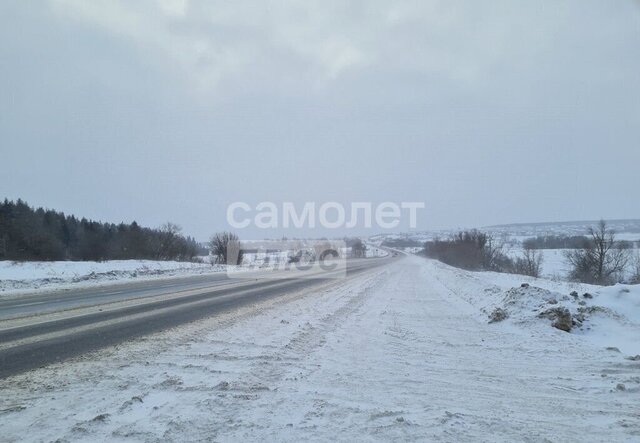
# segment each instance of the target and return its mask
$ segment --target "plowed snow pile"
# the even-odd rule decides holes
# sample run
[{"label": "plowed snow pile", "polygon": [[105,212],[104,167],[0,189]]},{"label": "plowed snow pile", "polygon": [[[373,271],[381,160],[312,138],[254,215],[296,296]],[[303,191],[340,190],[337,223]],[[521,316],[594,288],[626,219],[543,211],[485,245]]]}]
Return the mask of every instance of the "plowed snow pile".
[{"label": "plowed snow pile", "polygon": [[[479,308],[489,321],[493,323],[502,321],[523,326],[531,326],[541,323],[575,334],[594,344],[610,348],[616,348],[632,358],[640,354],[640,285],[618,285],[606,287],[533,278],[515,275],[486,272],[473,273],[452,268],[437,262],[431,264],[441,270],[442,276],[438,277],[448,288]],[[458,278],[449,278],[451,273],[455,274]],[[562,318],[566,313],[569,318]],[[478,292],[479,287],[485,286]]]},{"label": "plowed snow pile", "polygon": [[[633,441],[640,438],[640,362],[625,358],[633,351],[618,335],[639,340],[631,309],[636,305],[637,288],[591,288],[542,280],[528,280],[529,288],[521,288],[519,277],[464,272],[414,256],[388,266],[302,293],[283,296],[79,358],[0,381],[0,434],[3,441],[265,441],[608,441]],[[538,315],[553,306],[571,309],[572,319],[580,307],[600,306],[612,311],[593,311],[569,333],[550,326],[551,320]],[[509,318],[489,324],[488,314],[498,307],[508,310]],[[603,345],[593,337],[606,337],[607,321],[620,327]],[[577,299],[568,294],[573,290],[580,291]],[[588,291],[594,299],[581,296]]]}]

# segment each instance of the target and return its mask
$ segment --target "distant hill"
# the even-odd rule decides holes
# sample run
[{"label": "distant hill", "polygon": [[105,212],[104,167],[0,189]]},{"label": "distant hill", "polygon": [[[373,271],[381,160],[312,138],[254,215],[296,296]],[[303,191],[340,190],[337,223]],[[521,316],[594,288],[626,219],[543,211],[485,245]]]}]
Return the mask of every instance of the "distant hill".
[{"label": "distant hill", "polygon": [[[553,234],[580,235],[586,233],[588,228],[597,224],[600,220],[588,220],[586,221],[543,222],[533,223],[521,223],[494,225],[482,228],[482,230],[493,232],[505,232],[511,235],[536,235]],[[609,227],[619,233],[640,233],[640,219],[620,219],[616,220],[606,220]]]},{"label": "distant hill", "polygon": [[[479,228],[479,230],[515,240],[520,240],[531,237],[549,235],[565,235],[570,236],[586,234],[589,227],[596,225],[600,220],[584,220],[580,221],[542,222],[505,224],[488,226]],[[396,244],[412,244],[419,243],[439,237],[446,237],[465,228],[457,229],[425,231],[402,233],[380,234],[370,237],[370,241],[375,243]],[[640,219],[615,219],[607,221],[608,226],[613,229],[621,240],[640,240]]]}]

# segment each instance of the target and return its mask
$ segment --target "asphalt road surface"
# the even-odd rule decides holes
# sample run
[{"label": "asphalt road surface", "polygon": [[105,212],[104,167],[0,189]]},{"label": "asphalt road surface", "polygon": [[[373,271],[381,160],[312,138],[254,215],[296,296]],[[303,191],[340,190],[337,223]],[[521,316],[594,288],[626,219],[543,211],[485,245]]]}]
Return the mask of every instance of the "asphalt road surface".
[{"label": "asphalt road surface", "polygon": [[[120,284],[106,287],[0,298],[0,377],[4,377],[65,359],[144,335],[210,316],[253,302],[327,283],[327,279],[230,279],[223,273],[185,278]],[[348,260],[346,278],[388,263],[392,258]]]}]

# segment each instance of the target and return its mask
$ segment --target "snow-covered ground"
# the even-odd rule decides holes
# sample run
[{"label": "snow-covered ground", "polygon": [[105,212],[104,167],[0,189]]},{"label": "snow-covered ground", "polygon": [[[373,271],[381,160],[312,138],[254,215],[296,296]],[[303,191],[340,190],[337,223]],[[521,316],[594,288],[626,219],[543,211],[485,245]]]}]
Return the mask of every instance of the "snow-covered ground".
[{"label": "snow-covered ground", "polygon": [[640,354],[640,285],[618,285],[607,287],[494,272],[471,272],[458,269],[434,261],[430,263],[434,270],[434,278],[455,295],[464,299],[479,309],[479,316],[487,318],[498,307],[509,315],[505,322],[524,330],[552,324],[551,313],[545,314],[550,310],[566,308],[571,315],[571,332],[597,347],[606,348],[616,348],[627,357],[634,357]]},{"label": "snow-covered ground", "polygon": [[566,278],[571,268],[570,264],[566,260],[565,253],[570,250],[562,249],[541,249],[537,251],[543,256],[542,269],[542,276],[550,278]]},{"label": "snow-covered ground", "polygon": [[224,271],[224,267],[218,265],[214,266],[208,263],[200,263],[169,261],[135,260],[112,260],[99,262],[83,261],[25,262],[0,261],[0,296],[51,290],[60,290],[141,280],[185,276]]},{"label": "snow-covered ground", "polygon": [[381,248],[371,244],[366,244],[367,249],[365,253],[367,258],[384,257],[385,257],[389,255],[389,254],[388,250],[384,249]]},{"label": "snow-covered ground", "polygon": [[[543,260],[542,265],[541,276],[556,280],[567,279],[571,268],[571,266],[568,262],[565,255],[571,249],[540,249],[535,251],[542,255]],[[522,256],[522,249],[519,247],[514,247],[507,250],[512,257]],[[626,276],[629,277],[629,273],[631,270],[631,264],[635,258],[639,254],[638,250],[629,250],[631,263],[627,269],[627,273]]]},{"label": "snow-covered ground", "polygon": [[[567,276],[570,270],[570,267],[565,256],[565,252],[570,250],[564,249],[540,249],[535,251],[540,254],[543,259],[542,263],[541,276],[552,279],[567,279]],[[520,246],[517,246],[506,249],[506,254],[513,258],[522,257],[523,251]]]},{"label": "snow-covered ground", "polygon": [[[351,279],[327,283],[323,288],[266,301],[235,311],[0,381],[0,434],[4,441],[202,441],[361,441],[365,440],[522,441],[630,441],[640,439],[640,411],[638,407],[640,361],[627,360],[636,350],[628,342],[640,343],[637,326],[638,287],[591,288],[579,285],[493,273],[470,273],[417,257],[408,257]],[[617,316],[602,314],[620,329],[614,331],[594,314],[583,322],[592,329],[569,333],[550,327],[550,320],[537,317],[538,304],[550,297],[543,288],[559,299],[575,290],[594,293],[585,306],[601,305],[616,310]],[[488,311],[503,304],[511,316],[502,322],[488,323]],[[530,283],[530,288],[519,287],[524,280]]]},{"label": "snow-covered ground", "polygon": [[[9,261],[0,261],[0,296],[25,294],[44,291],[76,289],[134,281],[191,276],[226,271],[228,266],[220,265],[211,265],[211,257],[201,257],[202,263],[169,261],[135,260],[114,260],[98,262],[82,261],[19,262]],[[295,251],[285,250],[281,252],[268,254],[268,262],[272,264],[287,263],[290,257]],[[266,262],[266,254],[246,253],[242,264],[248,266]],[[366,252],[366,257],[383,257],[389,255],[386,250],[370,245]],[[346,256],[350,254],[350,248],[341,252]]]}]

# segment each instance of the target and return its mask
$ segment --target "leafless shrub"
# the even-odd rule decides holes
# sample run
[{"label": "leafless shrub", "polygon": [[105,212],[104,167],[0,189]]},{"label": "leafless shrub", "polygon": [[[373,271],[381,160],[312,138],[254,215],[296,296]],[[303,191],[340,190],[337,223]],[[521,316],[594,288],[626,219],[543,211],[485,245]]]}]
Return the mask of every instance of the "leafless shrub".
[{"label": "leafless shrub", "polygon": [[543,256],[539,251],[525,245],[523,252],[523,256],[515,259],[514,264],[514,273],[526,275],[534,277],[539,277],[542,269]]},{"label": "leafless shrub", "polygon": [[367,250],[366,246],[362,241],[360,238],[354,240],[352,245],[351,248],[351,252],[353,257],[365,257],[366,255],[366,250]]},{"label": "leafless shrub", "polygon": [[217,233],[211,238],[209,244],[212,255],[215,257],[215,263],[222,264],[228,264],[237,265],[242,263],[243,257],[243,252],[241,248],[241,244],[238,236],[230,232],[223,232]]},{"label": "leafless shrub", "polygon": [[482,270],[505,271],[513,266],[512,260],[504,254],[504,243],[488,234],[475,230],[460,232],[453,235],[448,239],[444,240],[437,239],[425,243],[425,254],[429,257],[437,259],[447,264],[458,267],[471,270]]},{"label": "leafless shrub", "polygon": [[601,220],[597,227],[589,228],[589,235],[582,248],[566,252],[565,257],[571,266],[570,278],[585,283],[604,285],[613,284],[622,276],[629,261],[629,248],[621,248],[615,237],[614,231],[608,228],[605,221]]},{"label": "leafless shrub", "polygon": [[640,284],[640,252],[636,252],[633,259],[632,266],[632,271],[630,279],[630,283],[633,284]]}]

